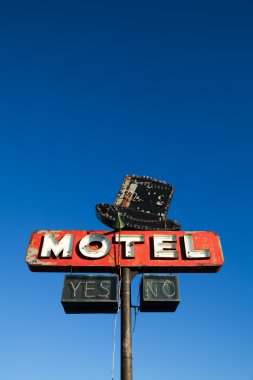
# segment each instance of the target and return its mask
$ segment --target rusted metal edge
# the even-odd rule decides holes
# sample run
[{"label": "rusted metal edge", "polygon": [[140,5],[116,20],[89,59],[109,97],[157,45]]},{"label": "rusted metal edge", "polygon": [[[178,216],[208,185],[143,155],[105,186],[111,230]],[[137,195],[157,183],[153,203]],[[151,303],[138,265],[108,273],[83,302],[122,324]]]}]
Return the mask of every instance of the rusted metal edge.
[{"label": "rusted metal edge", "polygon": [[[104,267],[82,266],[60,265],[62,266],[56,265],[52,266],[52,264],[45,263],[41,264],[40,262],[36,263],[26,261],[31,272],[63,272],[67,273],[71,272],[76,273],[81,273],[85,272],[90,273],[119,273],[119,266],[111,267],[108,266]],[[145,269],[142,267],[134,267],[120,266],[121,269],[125,267],[130,269],[140,274],[145,273],[216,273],[220,271],[222,265],[218,265],[206,266],[202,264],[196,267],[170,267],[172,266],[164,267],[145,267]]]}]

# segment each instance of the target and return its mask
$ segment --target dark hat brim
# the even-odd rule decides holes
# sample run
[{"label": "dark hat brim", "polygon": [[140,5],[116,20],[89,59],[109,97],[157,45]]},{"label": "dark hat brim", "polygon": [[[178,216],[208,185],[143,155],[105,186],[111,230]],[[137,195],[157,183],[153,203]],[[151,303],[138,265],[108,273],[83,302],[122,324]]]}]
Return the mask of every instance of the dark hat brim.
[{"label": "dark hat brim", "polygon": [[117,215],[119,212],[121,218],[125,225],[124,229],[145,230],[180,230],[180,224],[178,221],[166,219],[162,216],[153,215],[153,214],[132,209],[113,205],[105,204],[97,204],[96,207],[96,214],[99,220],[104,224],[112,228],[113,228],[116,221]]}]

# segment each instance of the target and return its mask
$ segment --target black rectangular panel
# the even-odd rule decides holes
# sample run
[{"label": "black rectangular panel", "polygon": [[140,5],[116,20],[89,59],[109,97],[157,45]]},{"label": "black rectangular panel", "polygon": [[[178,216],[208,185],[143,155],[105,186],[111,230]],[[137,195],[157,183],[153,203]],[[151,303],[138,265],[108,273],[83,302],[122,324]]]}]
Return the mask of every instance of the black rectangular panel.
[{"label": "black rectangular panel", "polygon": [[140,311],[145,312],[174,312],[176,309],[180,301],[178,278],[177,276],[167,275],[143,275],[141,286],[141,300]]},{"label": "black rectangular panel", "polygon": [[118,275],[67,275],[65,278],[61,301],[66,313],[116,313],[118,309]]}]

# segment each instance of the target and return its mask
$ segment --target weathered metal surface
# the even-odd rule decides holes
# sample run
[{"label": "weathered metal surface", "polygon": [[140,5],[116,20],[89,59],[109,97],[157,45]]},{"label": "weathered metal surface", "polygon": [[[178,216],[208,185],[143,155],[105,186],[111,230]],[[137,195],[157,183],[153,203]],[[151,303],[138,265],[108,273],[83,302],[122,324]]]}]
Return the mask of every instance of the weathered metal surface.
[{"label": "weathered metal surface", "polygon": [[166,219],[167,214],[174,190],[173,186],[163,181],[143,176],[129,175],[125,177],[120,190],[113,205],[103,203],[96,206],[97,217],[106,225],[113,228],[117,219],[117,215],[119,214],[127,229],[140,230],[180,230],[180,225],[178,221]]},{"label": "weathered metal surface", "polygon": [[[27,253],[26,261],[32,271],[40,271],[109,272],[116,273],[118,267],[128,267],[141,272],[217,272],[223,264],[224,260],[219,236],[215,232],[199,231],[129,231],[118,233],[114,231],[78,231],[74,230],[60,231],[43,230],[32,234]],[[191,252],[187,249],[195,249]]]},{"label": "weathered metal surface", "polygon": [[61,303],[66,313],[112,313],[116,313],[118,309],[118,275],[69,275],[65,277]]},{"label": "weathered metal surface", "polygon": [[132,334],[131,311],[131,270],[128,268],[123,268],[122,271],[121,294],[121,380],[132,380]]},{"label": "weathered metal surface", "polygon": [[144,274],[142,278],[141,289],[140,307],[140,311],[145,312],[175,312],[179,304],[180,300],[178,280],[178,276],[164,275],[146,275]]}]

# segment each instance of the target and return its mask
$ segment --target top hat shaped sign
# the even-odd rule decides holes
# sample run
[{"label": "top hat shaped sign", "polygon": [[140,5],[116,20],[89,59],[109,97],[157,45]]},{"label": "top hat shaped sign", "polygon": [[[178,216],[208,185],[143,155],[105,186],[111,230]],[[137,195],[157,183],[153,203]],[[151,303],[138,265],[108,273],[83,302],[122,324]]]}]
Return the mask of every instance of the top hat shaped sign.
[{"label": "top hat shaped sign", "polygon": [[121,228],[137,230],[180,230],[180,225],[178,221],[166,219],[169,206],[174,190],[173,186],[163,181],[144,176],[127,175],[124,179],[120,190],[113,205],[101,203],[96,206],[97,217],[106,225],[113,228],[121,227]]}]

